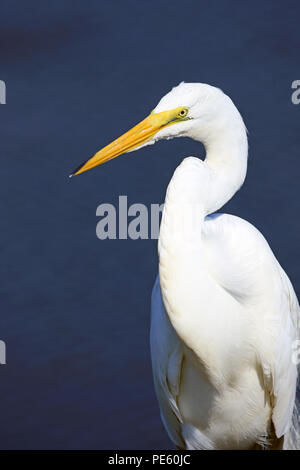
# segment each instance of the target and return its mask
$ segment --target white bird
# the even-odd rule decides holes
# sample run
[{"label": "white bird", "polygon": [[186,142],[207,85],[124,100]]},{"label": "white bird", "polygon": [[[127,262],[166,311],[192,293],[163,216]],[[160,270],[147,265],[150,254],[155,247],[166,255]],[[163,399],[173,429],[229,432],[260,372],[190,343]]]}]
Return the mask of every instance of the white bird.
[{"label": "white bird", "polygon": [[172,441],[181,449],[300,449],[299,407],[296,400],[297,374],[297,355],[295,349],[299,343],[299,305],[290,280],[279,264],[262,234],[251,224],[236,216],[216,213],[240,188],[246,176],[248,148],[246,128],[240,114],[230,98],[219,89],[202,83],[182,83],[164,96],[148,117],[121,137],[102,149],[72,174],[78,174],[119,155],[153,143],[157,140],[183,136],[202,142],[206,149],[206,159],[187,157],[177,168],[168,186],[159,236],[159,274],[152,292],[151,350],[154,381],[163,423]]}]

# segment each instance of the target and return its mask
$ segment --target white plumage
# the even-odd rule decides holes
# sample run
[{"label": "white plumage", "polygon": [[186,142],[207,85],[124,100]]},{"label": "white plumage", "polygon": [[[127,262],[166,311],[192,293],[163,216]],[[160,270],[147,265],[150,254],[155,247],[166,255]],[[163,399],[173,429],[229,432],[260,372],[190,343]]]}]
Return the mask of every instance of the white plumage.
[{"label": "white plumage", "polygon": [[299,305],[291,283],[277,261],[264,237],[252,225],[240,218],[224,214],[215,214],[235,193],[243,183],[246,175],[248,150],[246,128],[238,111],[228,96],[218,89],[208,85],[182,83],[161,99],[157,106],[146,119],[97,153],[72,174],[79,174],[119,155],[153,143],[159,139],[186,136],[203,143],[206,149],[205,161],[192,157],[186,158],[175,171],[167,190],[159,238],[159,273],[152,294],[151,349],[155,387],[163,422],[171,439],[179,448],[194,449],[240,449],[269,448],[300,449],[299,408],[296,401],[297,365],[293,357],[295,341],[300,338],[299,323]]},{"label": "white plumage", "polygon": [[[181,133],[203,142],[207,153],[205,161],[191,157],[184,160],[176,170],[167,191],[159,242],[159,274],[152,293],[151,350],[155,386],[163,421],[171,439],[180,448],[199,449],[300,448],[299,419],[295,398],[297,378],[297,368],[292,359],[294,341],[299,337],[299,306],[291,283],[277,261],[264,237],[252,225],[240,218],[225,214],[209,214],[223,206],[240,187],[246,174],[247,148],[246,130],[241,117],[230,99],[219,90],[202,84],[182,84],[170,92],[158,105],[159,110],[183,104],[191,97],[188,105],[194,107],[195,122]],[[183,224],[191,228],[196,212],[200,220],[191,237],[184,233]],[[195,207],[187,216],[187,208]]]}]

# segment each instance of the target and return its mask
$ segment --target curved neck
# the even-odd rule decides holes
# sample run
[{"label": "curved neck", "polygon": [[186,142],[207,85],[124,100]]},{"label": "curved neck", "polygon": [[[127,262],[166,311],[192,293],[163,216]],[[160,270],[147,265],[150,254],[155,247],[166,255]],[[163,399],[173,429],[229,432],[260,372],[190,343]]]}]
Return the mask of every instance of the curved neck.
[{"label": "curved neck", "polygon": [[220,117],[217,122],[200,125],[196,123],[189,133],[189,137],[202,142],[206,149],[206,157],[204,161],[198,158],[191,157],[184,159],[175,172],[169,184],[166,196],[160,231],[159,244],[159,252],[162,247],[174,246],[178,250],[194,245],[200,249],[199,238],[201,234],[204,217],[219,209],[228,201],[242,185],[246,176],[248,148],[246,130],[242,118],[233,104],[228,117],[228,111],[224,118]]},{"label": "curved neck", "polygon": [[231,102],[230,113],[226,113],[213,123],[195,123],[194,127],[189,131],[189,138],[202,142],[206,150],[206,157],[204,161],[198,158],[190,157],[184,160],[176,170],[169,184],[165,204],[170,205],[188,204],[201,206],[204,216],[214,212],[219,209],[230,200],[243,184],[247,170],[248,145],[245,125],[238,111]]},{"label": "curved neck", "polygon": [[208,135],[203,141],[206,151],[206,157],[203,164],[207,167],[210,177],[210,183],[211,185],[210,196],[206,201],[206,205],[205,210],[206,214],[214,212],[222,207],[225,203],[229,201],[240,188],[245,180],[247,169],[248,145],[246,131],[242,118],[233,121],[221,131],[220,130]]}]

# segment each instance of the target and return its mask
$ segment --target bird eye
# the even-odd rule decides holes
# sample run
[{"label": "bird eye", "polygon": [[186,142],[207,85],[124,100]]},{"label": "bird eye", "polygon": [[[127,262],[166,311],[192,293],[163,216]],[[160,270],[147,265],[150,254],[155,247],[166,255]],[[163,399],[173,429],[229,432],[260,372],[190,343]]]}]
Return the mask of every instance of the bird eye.
[{"label": "bird eye", "polygon": [[186,117],[187,113],[188,113],[188,109],[187,108],[183,108],[179,111],[178,116],[179,118],[183,118]]}]

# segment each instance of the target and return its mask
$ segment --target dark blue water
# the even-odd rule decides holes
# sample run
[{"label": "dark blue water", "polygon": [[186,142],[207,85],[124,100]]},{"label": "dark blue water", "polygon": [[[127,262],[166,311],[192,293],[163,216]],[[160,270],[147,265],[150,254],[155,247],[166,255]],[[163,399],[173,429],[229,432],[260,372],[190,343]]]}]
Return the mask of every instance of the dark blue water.
[{"label": "dark blue water", "polygon": [[119,195],[128,195],[128,202],[163,203],[165,189],[174,169],[184,156],[199,153],[199,144],[180,139],[161,143],[122,157],[70,181],[66,175],[102,146],[148,114],[163,94],[182,80],[207,82],[225,89],[239,107],[249,130],[250,148],[249,170],[245,185],[225,209],[254,223],[266,236],[279,260],[300,292],[299,239],[300,106],[291,103],[291,82],[300,78],[299,47],[299,1],[253,1],[249,3],[230,1],[155,0],[151,1],[57,1],[47,2],[2,0],[0,8],[0,78],[7,84],[7,104],[0,106],[0,168],[1,233],[0,338],[7,343],[7,365],[0,366],[0,448],[11,448],[83,448],[158,449],[172,446],[161,424],[152,383],[148,340],[150,295],[157,268],[156,240],[97,240],[95,208],[102,202],[117,203]]}]

